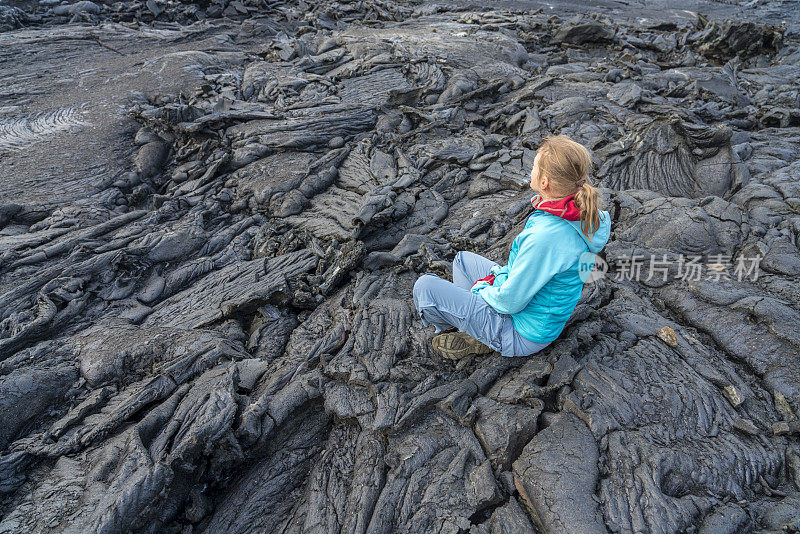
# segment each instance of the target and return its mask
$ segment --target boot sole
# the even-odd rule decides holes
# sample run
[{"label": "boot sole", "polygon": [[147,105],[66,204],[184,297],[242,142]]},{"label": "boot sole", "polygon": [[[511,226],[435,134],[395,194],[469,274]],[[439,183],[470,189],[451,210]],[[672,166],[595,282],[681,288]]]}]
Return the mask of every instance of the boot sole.
[{"label": "boot sole", "polygon": [[[493,349],[476,340],[474,340],[465,334],[458,332],[447,335],[443,333],[435,337],[432,341],[432,346],[437,353],[444,358],[452,360],[458,360],[473,354],[483,355],[493,352]],[[465,343],[462,347],[454,347],[457,341]]]}]

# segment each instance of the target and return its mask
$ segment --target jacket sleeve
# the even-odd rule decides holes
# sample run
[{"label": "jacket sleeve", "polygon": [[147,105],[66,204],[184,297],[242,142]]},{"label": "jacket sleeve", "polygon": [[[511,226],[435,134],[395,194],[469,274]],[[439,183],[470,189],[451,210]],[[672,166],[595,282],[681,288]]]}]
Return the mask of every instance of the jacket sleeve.
[{"label": "jacket sleeve", "polygon": [[495,275],[496,276],[499,274],[503,273],[508,274],[508,266],[506,265],[502,266],[498,265],[494,265],[490,270],[490,273]]},{"label": "jacket sleeve", "polygon": [[499,287],[488,285],[479,289],[477,293],[493,308],[500,313],[507,314],[514,314],[522,311],[541,288],[555,275],[569,268],[576,260],[574,254],[566,254],[554,247],[552,242],[547,242],[534,234],[530,234],[522,238],[513,266],[509,269],[508,276],[504,283]]}]

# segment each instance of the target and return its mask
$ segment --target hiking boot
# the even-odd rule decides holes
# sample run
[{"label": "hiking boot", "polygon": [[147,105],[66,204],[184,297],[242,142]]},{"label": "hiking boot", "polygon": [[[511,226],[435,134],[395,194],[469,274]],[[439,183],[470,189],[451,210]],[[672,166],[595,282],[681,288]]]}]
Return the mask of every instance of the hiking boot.
[{"label": "hiking boot", "polygon": [[432,342],[432,346],[435,352],[444,358],[453,360],[457,360],[468,356],[472,354],[487,354],[495,350],[490,347],[473,338],[467,334],[458,331],[442,333],[433,338]]}]

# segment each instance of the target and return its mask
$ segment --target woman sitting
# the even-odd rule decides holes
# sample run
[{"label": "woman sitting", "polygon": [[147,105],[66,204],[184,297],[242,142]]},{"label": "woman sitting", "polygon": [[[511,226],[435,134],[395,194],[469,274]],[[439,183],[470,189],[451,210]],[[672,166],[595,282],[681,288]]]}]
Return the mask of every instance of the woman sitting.
[{"label": "woman sitting", "polygon": [[414,303],[424,325],[434,325],[437,334],[453,326],[459,331],[440,334],[433,339],[433,349],[444,358],[457,359],[473,354],[485,354],[494,350],[505,356],[527,356],[542,350],[558,337],[580,299],[583,284],[594,263],[595,254],[601,251],[609,239],[611,222],[608,212],[601,210],[599,192],[586,181],[591,168],[591,157],[587,148],[564,135],[544,138],[534,160],[530,185],[537,194],[532,200],[533,210],[521,232],[514,238],[507,264],[502,266],[480,255],[465,251],[457,252],[453,262],[453,283],[432,274],[424,274],[416,282],[413,289]]}]

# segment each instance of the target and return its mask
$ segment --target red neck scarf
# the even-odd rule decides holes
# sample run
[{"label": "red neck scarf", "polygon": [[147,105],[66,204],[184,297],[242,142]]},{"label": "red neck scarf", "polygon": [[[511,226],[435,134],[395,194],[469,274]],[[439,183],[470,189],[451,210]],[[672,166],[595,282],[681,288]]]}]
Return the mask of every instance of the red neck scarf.
[{"label": "red neck scarf", "polygon": [[543,200],[538,194],[530,201],[535,209],[542,210],[570,221],[576,221],[580,220],[580,212],[574,201],[575,193],[564,198],[555,200]]}]

